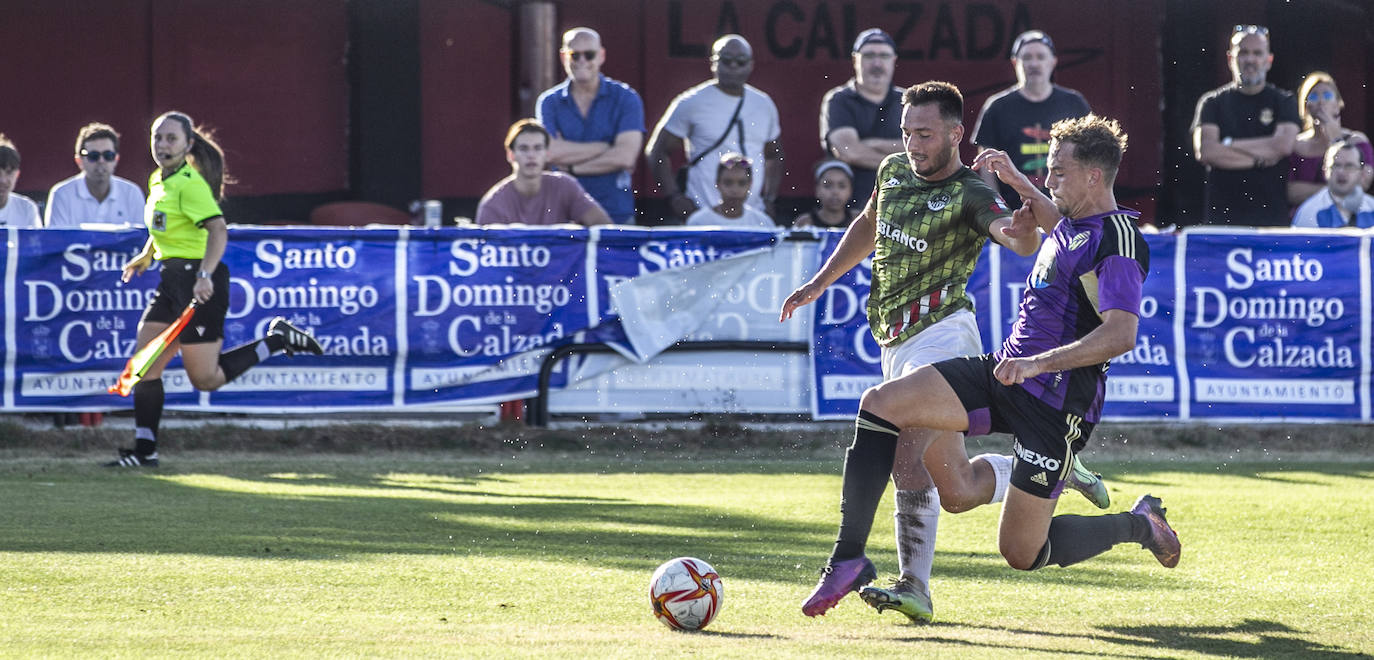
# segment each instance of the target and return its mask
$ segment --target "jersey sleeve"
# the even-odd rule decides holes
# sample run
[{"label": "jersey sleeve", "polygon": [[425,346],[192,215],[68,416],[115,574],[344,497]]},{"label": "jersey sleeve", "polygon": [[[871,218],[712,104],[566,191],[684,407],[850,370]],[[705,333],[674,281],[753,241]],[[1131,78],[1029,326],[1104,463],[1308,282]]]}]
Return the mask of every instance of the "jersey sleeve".
[{"label": "jersey sleeve", "polygon": [[1278,102],[1277,117],[1276,123],[1292,123],[1301,127],[1302,121],[1299,112],[1296,96],[1292,93],[1284,92]]},{"label": "jersey sleeve", "polygon": [[554,137],[561,138],[561,134],[557,127],[552,122],[555,116],[551,106],[553,94],[553,88],[542,93],[537,101],[535,108],[535,120],[549,132]]},{"label": "jersey sleeve", "polygon": [[1094,270],[1098,284],[1097,293],[1098,314],[1111,309],[1118,309],[1139,315],[1144,280],[1149,270],[1149,249],[1143,235],[1139,232],[1133,217],[1124,214],[1107,216],[1103,221],[1103,232],[1096,256]]},{"label": "jersey sleeve", "polygon": [[973,137],[973,143],[978,146],[994,149],[1000,148],[992,126],[996,123],[995,101],[1000,97],[994,95],[987,100],[981,110],[975,122]]},{"label": "jersey sleeve", "polygon": [[839,92],[844,88],[833,88],[823,99],[819,121],[820,129],[821,146],[827,157],[831,156],[829,137],[830,133],[837,129],[847,127],[856,127],[856,121],[850,107],[841,101]]},{"label": "jersey sleeve", "polygon": [[207,182],[199,178],[195,178],[181,190],[180,207],[183,214],[198,226],[207,220],[224,215],[223,214]]},{"label": "jersey sleeve", "polygon": [[1191,128],[1193,130],[1199,129],[1202,125],[1206,124],[1221,125],[1217,115],[1218,111],[1218,105],[1217,98],[1213,93],[1208,93],[1199,100],[1196,108],[1195,115]]},{"label": "jersey sleeve", "polygon": [[615,130],[616,135],[630,131],[645,132],[645,112],[641,97],[634,89],[624,85],[623,92],[619,96],[619,108]]},{"label": "jersey sleeve", "polygon": [[990,236],[990,225],[999,219],[1010,217],[1011,211],[999,194],[987,185],[976,173],[972,173],[967,180],[966,200],[970,211],[965,217],[979,231]]},{"label": "jersey sleeve", "polygon": [[1320,205],[1319,198],[1324,191],[1320,191],[1306,200],[1298,207],[1293,217],[1292,227],[1299,228],[1318,228],[1317,215]]}]

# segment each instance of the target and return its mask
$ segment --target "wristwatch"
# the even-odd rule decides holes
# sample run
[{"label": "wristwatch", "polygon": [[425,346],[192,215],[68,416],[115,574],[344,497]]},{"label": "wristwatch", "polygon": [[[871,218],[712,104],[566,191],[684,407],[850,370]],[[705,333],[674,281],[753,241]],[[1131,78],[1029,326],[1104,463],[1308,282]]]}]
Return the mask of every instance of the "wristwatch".
[{"label": "wristwatch", "polygon": [[197,271],[197,279],[209,279],[211,274],[204,270]]}]

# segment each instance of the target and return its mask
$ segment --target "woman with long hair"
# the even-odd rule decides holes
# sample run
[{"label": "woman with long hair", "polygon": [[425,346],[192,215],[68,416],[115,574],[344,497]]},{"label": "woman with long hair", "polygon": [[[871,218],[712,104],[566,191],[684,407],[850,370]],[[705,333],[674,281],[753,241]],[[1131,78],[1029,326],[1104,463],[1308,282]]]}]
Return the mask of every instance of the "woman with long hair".
[{"label": "woman with long hair", "polygon": [[144,215],[149,237],[142,250],[123,267],[122,280],[126,282],[148,269],[154,260],[161,262],[160,281],[139,322],[136,347],[143,348],[169,327],[194,300],[196,306],[190,321],[133,388],[135,420],[135,447],[120,450],[120,458],[105,465],[113,467],[158,467],[157,435],[164,405],[163,370],[179,351],[190,384],[202,391],[213,391],[277,352],[323,354],[322,346],[311,336],[279,317],[272,320],[264,337],[222,353],[224,320],[229,306],[229,270],[222,260],[227,242],[227,226],[220,207],[226,175],[223,152],[208,132],[198,128],[187,114],[171,111],[159,116],[152,124],[150,146],[157,168],[150,177]]},{"label": "woman with long hair", "polygon": [[1332,76],[1324,71],[1314,71],[1306,77],[1299,91],[1299,107],[1304,130],[1298,135],[1293,152],[1290,157],[1290,171],[1287,187],[1288,204],[1295,207],[1323,189],[1326,181],[1323,169],[1323,162],[1326,151],[1334,142],[1345,141],[1356,146],[1366,167],[1360,188],[1368,186],[1370,173],[1368,167],[1374,164],[1374,149],[1365,133],[1343,127],[1341,123],[1341,112],[1344,106],[1343,100]]}]

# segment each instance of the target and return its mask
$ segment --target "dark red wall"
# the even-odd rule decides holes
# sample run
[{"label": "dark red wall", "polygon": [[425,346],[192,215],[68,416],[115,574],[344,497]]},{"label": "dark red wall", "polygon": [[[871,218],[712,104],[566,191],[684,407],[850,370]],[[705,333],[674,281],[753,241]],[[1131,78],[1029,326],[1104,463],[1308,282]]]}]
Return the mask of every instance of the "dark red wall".
[{"label": "dark red wall", "polygon": [[[238,182],[229,192],[237,201],[256,203],[242,220],[273,219],[276,208],[299,220],[318,201],[368,196],[369,183],[349,180],[361,161],[419,183],[414,194],[469,204],[508,171],[500,145],[506,127],[517,115],[516,56],[528,35],[519,34],[515,0],[417,0],[404,11],[392,0],[46,0],[5,3],[5,93],[0,105],[0,129],[17,143],[25,159],[19,190],[38,194],[75,171],[70,155],[76,130],[87,121],[106,120],[125,134],[120,174],[142,184],[151,168],[146,146],[148,124],[156,114],[175,107],[216,128]],[[1132,140],[1120,181],[1122,201],[1151,212],[1156,196],[1186,210],[1201,170],[1188,154],[1187,126],[1197,94],[1226,82],[1225,45],[1232,23],[1270,24],[1277,59],[1270,80],[1292,90],[1312,68],[1333,72],[1346,98],[1345,124],[1371,129],[1366,70],[1374,61],[1369,35],[1372,10],[1341,0],[1217,0],[987,0],[971,2],[874,0],[572,0],[555,2],[557,30],[584,24],[600,30],[609,54],[605,72],[634,86],[645,99],[647,128],[652,129],[674,95],[709,76],[706,52],[717,33],[740,32],[753,43],[757,62],[752,83],[772,96],[780,110],[787,161],[784,196],[809,197],[811,164],[821,156],[817,125],[818,104],[825,90],[851,77],[848,49],[854,33],[871,26],[882,26],[899,39],[898,84],[937,78],[952,81],[965,90],[969,130],[984,98],[1014,82],[1006,48],[1017,33],[1032,26],[1050,31],[1059,49],[1058,83],[1081,90],[1097,111],[1121,120]],[[408,68],[418,60],[418,76],[387,88],[398,99],[396,122],[352,120],[361,103],[374,110],[379,99],[365,98],[377,83],[358,72]],[[380,34],[376,16],[418,21],[414,42],[359,49],[357,36]],[[383,201],[402,206],[412,190],[399,190]],[[648,176],[641,164],[635,179],[642,189]]]},{"label": "dark red wall", "polygon": [[231,3],[202,0],[119,0],[112,2],[45,0],[6,9],[6,99],[0,103],[0,129],[16,142],[24,159],[19,190],[43,190],[76,172],[71,157],[76,131],[89,120],[109,122],[122,134],[120,174],[142,185],[153,168],[147,145],[149,123],[160,112],[177,108],[216,129],[232,174],[238,179],[232,195],[258,195],[348,189],[346,38],[347,25],[344,0],[235,0]]}]

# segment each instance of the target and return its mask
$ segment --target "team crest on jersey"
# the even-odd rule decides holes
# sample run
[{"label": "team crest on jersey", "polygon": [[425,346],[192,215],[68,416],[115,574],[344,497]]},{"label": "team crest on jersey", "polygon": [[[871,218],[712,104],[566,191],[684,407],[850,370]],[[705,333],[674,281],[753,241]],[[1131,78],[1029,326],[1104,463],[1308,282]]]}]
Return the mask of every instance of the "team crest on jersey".
[{"label": "team crest on jersey", "polygon": [[1267,126],[1273,123],[1274,119],[1274,112],[1272,108],[1263,108],[1259,115],[1259,120],[1261,124]]},{"label": "team crest on jersey", "polygon": [[928,209],[933,212],[938,212],[942,210],[950,203],[951,199],[949,195],[945,193],[940,193],[933,196],[928,200],[927,205]]},{"label": "team crest on jersey", "polygon": [[1073,236],[1070,241],[1068,247],[1069,251],[1074,251],[1086,244],[1090,238],[1090,234],[1085,231]]},{"label": "team crest on jersey", "polygon": [[896,186],[900,185],[900,181],[896,177],[892,177],[883,182],[882,187],[884,189],[896,187]]},{"label": "team crest on jersey", "polygon": [[161,211],[154,211],[152,219],[152,229],[159,231],[165,231],[167,225],[165,212]]}]

